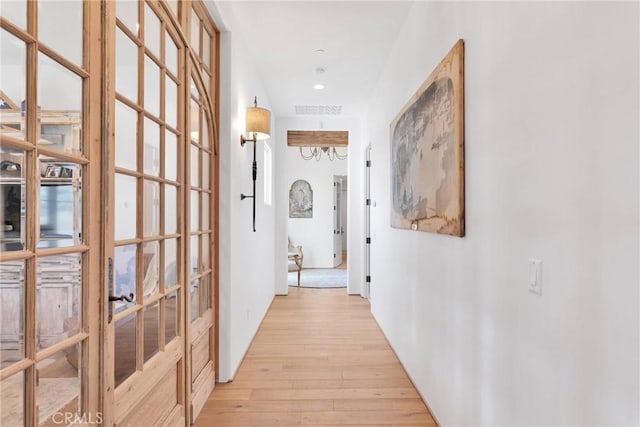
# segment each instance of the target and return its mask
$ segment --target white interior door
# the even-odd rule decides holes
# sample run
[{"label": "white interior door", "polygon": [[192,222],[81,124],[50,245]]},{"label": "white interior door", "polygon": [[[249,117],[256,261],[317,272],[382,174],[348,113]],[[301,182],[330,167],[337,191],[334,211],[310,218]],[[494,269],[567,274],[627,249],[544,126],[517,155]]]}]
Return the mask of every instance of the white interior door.
[{"label": "white interior door", "polygon": [[333,197],[334,201],[333,206],[333,257],[334,262],[332,266],[337,267],[342,263],[342,244],[341,221],[341,204],[342,182],[341,178],[334,176],[334,188]]},{"label": "white interior door", "polygon": [[370,297],[371,272],[370,265],[371,239],[371,207],[372,203],[371,196],[371,145],[369,144],[366,150],[365,175],[366,183],[365,181],[366,189],[365,224],[366,241],[365,248],[365,285],[363,288],[362,296],[366,298]]}]

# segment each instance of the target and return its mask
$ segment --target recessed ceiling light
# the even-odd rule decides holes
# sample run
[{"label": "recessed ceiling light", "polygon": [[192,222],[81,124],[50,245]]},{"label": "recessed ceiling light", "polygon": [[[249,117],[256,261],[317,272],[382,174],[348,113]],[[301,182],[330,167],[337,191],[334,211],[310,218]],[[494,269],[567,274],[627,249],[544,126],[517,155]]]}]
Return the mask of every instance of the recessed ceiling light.
[{"label": "recessed ceiling light", "polygon": [[318,54],[322,54],[326,52],[325,51],[324,49],[316,49],[314,52],[314,53]]},{"label": "recessed ceiling light", "polygon": [[321,90],[325,88],[326,87],[322,84],[318,83],[314,85],[313,88],[317,90]]}]

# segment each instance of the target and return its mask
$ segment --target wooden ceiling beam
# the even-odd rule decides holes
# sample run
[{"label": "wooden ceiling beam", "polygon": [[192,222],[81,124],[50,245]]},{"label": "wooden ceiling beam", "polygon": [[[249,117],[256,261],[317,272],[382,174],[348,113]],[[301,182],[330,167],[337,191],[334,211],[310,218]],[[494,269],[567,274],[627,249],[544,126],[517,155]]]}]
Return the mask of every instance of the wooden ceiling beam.
[{"label": "wooden ceiling beam", "polygon": [[311,146],[312,147],[327,147],[340,146],[344,147],[348,146],[349,131],[318,131],[296,130],[287,130],[287,145],[297,147]]}]

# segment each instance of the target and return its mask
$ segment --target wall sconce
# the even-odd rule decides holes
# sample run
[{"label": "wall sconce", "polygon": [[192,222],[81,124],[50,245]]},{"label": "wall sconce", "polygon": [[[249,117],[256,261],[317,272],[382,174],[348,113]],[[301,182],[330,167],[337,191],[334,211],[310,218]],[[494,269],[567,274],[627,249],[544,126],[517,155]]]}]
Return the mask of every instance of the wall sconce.
[{"label": "wall sconce", "polygon": [[253,231],[256,231],[255,225],[256,215],[256,185],[257,173],[256,150],[256,142],[259,140],[264,140],[270,137],[271,114],[269,110],[257,106],[257,97],[254,97],[254,107],[247,107],[246,116],[246,132],[252,134],[253,139],[246,139],[241,133],[240,142],[242,147],[247,142],[253,142],[253,159],[252,168],[253,190],[252,196],[241,193],[241,200],[248,198],[253,198]]}]

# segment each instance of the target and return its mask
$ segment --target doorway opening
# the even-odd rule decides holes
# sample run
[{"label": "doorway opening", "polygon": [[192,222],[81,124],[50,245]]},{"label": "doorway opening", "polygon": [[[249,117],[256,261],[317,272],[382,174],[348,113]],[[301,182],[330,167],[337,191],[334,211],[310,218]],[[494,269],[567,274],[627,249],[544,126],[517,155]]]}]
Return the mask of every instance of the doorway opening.
[{"label": "doorway opening", "polygon": [[[347,222],[348,200],[348,184],[347,175],[328,174],[324,179],[324,188],[306,189],[298,189],[295,182],[291,187],[290,196],[290,203],[303,202],[307,198],[311,200],[314,206],[312,216],[307,223],[301,223],[299,218],[289,216],[290,231],[288,255],[288,286],[293,287],[326,288],[347,288],[348,273],[347,268],[347,241],[348,235]],[[320,241],[325,241],[324,246]]]},{"label": "doorway opening", "polygon": [[347,206],[348,194],[347,175],[334,176],[334,259],[334,268],[346,270],[347,266]]}]

